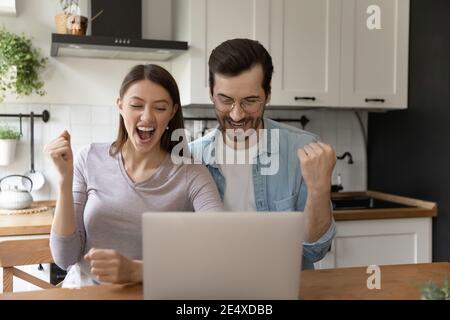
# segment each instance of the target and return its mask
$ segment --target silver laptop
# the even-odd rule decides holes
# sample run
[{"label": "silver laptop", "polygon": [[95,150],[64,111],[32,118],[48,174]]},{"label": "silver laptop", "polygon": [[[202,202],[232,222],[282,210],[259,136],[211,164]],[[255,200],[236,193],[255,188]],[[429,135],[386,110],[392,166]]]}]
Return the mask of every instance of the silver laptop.
[{"label": "silver laptop", "polygon": [[302,252],[304,236],[303,227],[303,212],[218,212],[212,213],[163,212],[159,213],[144,213],[143,220],[144,299],[221,299],[298,299],[299,293]]}]

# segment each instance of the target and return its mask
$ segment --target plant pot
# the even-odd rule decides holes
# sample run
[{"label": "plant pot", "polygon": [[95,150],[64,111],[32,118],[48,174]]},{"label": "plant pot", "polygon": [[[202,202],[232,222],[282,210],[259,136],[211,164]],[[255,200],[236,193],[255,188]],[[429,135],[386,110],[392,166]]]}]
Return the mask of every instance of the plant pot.
[{"label": "plant pot", "polygon": [[16,149],[17,140],[15,139],[0,139],[0,166],[5,166],[10,164],[14,161]]},{"label": "plant pot", "polygon": [[66,34],[67,32],[67,28],[66,30],[68,16],[62,13],[55,16],[55,21],[56,33],[62,34]]},{"label": "plant pot", "polygon": [[66,26],[66,32],[67,34],[76,35],[86,35],[88,23],[88,18],[84,16],[76,15],[71,15],[67,17]]}]

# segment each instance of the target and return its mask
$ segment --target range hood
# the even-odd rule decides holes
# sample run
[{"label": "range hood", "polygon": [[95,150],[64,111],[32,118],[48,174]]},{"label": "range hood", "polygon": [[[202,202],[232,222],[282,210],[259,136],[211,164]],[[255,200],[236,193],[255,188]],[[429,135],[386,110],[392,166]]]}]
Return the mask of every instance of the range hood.
[{"label": "range hood", "polygon": [[184,52],[188,49],[188,43],[181,41],[161,40],[139,39],[117,37],[95,36],[86,36],[52,33],[51,56],[98,58],[123,59],[160,61],[167,61]]},{"label": "range hood", "polygon": [[[123,0],[89,0],[90,11],[89,16],[95,18],[89,18],[91,31],[86,35],[79,35],[52,33],[51,38],[51,56],[55,57],[60,56],[100,58],[163,61],[167,61],[184,52],[188,49],[188,42],[167,40],[157,40],[143,39],[142,34],[142,0],[126,0],[126,7]],[[167,16],[166,20],[171,21],[171,17]],[[163,4],[165,0],[158,0]],[[165,13],[161,13],[165,20]],[[146,7],[146,11],[151,10]]]}]

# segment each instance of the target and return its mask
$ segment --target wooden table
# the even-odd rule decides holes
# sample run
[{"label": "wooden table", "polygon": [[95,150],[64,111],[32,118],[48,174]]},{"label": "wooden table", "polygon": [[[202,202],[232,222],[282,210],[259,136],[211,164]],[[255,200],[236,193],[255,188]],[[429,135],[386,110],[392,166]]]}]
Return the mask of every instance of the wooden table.
[{"label": "wooden table", "polygon": [[[386,266],[381,266],[381,289],[369,290],[366,285],[369,276],[366,272],[367,268],[363,267],[322,270],[310,270],[302,272],[301,279],[300,297],[305,300],[316,299],[392,299],[396,300],[411,299],[421,299],[420,286],[430,280],[432,280],[441,286],[446,275],[450,276],[450,263],[433,263],[431,264],[417,264]],[[96,299],[109,300],[113,299],[124,300],[139,300],[143,298],[142,285],[101,285],[79,288],[81,289],[53,289],[31,292],[9,293],[0,295],[0,299],[60,299],[72,299],[83,300]]]},{"label": "wooden table", "polygon": [[52,211],[55,206],[55,201],[37,201],[33,203],[49,207],[49,210],[39,213],[28,214],[6,215],[0,215],[0,236],[3,237],[10,236],[33,235],[45,234],[49,235],[50,233],[52,221]]}]

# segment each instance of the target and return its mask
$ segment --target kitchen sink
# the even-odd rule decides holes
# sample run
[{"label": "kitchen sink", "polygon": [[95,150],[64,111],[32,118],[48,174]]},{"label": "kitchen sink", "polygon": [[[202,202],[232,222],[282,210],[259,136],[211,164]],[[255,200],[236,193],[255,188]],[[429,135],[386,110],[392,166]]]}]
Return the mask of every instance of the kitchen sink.
[{"label": "kitchen sink", "polygon": [[333,208],[335,211],[342,210],[350,210],[373,209],[378,209],[401,208],[412,208],[416,207],[395,202],[378,199],[368,196],[355,196],[351,197],[345,197],[332,199]]}]

